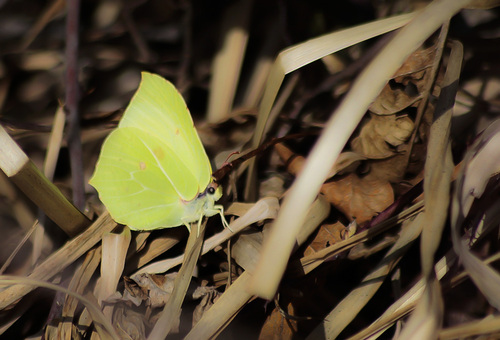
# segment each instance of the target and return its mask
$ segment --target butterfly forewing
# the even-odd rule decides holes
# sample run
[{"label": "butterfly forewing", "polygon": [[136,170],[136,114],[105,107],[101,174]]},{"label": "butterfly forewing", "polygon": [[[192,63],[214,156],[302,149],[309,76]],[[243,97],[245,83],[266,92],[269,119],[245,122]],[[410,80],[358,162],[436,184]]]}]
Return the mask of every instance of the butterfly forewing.
[{"label": "butterfly forewing", "polygon": [[[211,180],[211,166],[205,151],[193,124],[191,116],[181,95],[171,83],[159,76],[143,72],[141,84],[126,110],[118,128],[130,126],[140,129],[147,133],[155,136],[171,149],[177,156],[178,161],[183,163],[196,179],[191,185],[198,187],[199,191],[205,190]],[[185,197],[191,195],[186,192],[181,195]]]}]

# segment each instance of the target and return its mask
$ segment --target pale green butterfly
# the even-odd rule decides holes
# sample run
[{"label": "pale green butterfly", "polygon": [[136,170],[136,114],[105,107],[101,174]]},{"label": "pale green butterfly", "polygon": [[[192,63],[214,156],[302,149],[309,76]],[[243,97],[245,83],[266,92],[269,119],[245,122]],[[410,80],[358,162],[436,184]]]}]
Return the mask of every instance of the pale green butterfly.
[{"label": "pale green butterfly", "polygon": [[127,108],[118,126],[104,141],[94,174],[89,183],[97,189],[100,198],[115,221],[127,225],[134,230],[150,230],[185,225],[190,231],[190,223],[198,221],[199,227],[203,216],[221,215],[224,227],[229,227],[223,215],[223,206],[214,204],[222,195],[222,188],[213,181],[211,165],[193,123],[191,116],[181,95],[171,83],[158,75],[143,72],[140,85]]}]

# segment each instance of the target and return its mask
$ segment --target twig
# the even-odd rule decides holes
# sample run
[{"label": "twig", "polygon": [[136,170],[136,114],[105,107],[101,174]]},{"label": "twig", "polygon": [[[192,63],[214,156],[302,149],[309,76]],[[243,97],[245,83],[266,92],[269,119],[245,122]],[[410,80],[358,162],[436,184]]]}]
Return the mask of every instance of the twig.
[{"label": "twig", "polygon": [[122,17],[124,22],[139,53],[139,61],[146,63],[150,62],[153,58],[147,43],[143,38],[138,30],[132,17],[132,13],[135,8],[141,5],[145,2],[144,0],[130,1],[125,2],[122,11]]},{"label": "twig", "polygon": [[82,160],[82,148],[80,136],[80,120],[78,107],[80,95],[78,85],[78,52],[79,36],[78,38],[80,0],[73,0],[67,2],[66,40],[66,49],[65,54],[67,66],[66,71],[66,105],[68,124],[68,131],[67,138],[70,155],[70,160],[72,176],[73,198],[73,203],[78,209],[83,210],[85,202],[84,195],[83,167]]},{"label": "twig", "polygon": [[415,126],[412,135],[408,144],[410,148],[406,154],[405,162],[407,167],[409,166],[412,151],[421,122],[428,105],[430,95],[436,80],[437,75],[441,61],[443,53],[444,47],[448,34],[449,27],[449,23],[442,26],[438,40],[436,43],[437,46],[435,56],[432,67],[428,76],[428,80],[426,86],[423,91],[421,95],[422,98],[418,106],[417,113],[414,126]]},{"label": "twig", "polygon": [[182,1],[181,5],[185,11],[182,24],[184,32],[183,40],[182,55],[181,55],[176,84],[180,92],[184,93],[189,86],[190,81],[189,78],[189,67],[191,63],[192,51],[192,18],[193,12],[191,3],[188,1]]}]

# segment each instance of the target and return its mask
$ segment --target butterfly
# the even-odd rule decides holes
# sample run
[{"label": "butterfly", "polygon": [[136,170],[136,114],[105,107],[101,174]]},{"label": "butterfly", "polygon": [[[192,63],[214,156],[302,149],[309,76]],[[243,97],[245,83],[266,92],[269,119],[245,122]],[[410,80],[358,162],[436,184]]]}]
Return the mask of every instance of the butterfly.
[{"label": "butterfly", "polygon": [[142,79],[117,128],[108,135],[103,144],[94,173],[89,182],[97,191],[100,199],[116,222],[127,225],[133,230],[151,230],[185,225],[190,232],[190,223],[198,222],[198,231],[204,216],[220,215],[224,226],[229,227],[224,215],[223,206],[214,203],[222,197],[222,188],[213,180],[210,162],[195,128],[190,113],[184,100],[173,84],[156,74],[142,72]]}]

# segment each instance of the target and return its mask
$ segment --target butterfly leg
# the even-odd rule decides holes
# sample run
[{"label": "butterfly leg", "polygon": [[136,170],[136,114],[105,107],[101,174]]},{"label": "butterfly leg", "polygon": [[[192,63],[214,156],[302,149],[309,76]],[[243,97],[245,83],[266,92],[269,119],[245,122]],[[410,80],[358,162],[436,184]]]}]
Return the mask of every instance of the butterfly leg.
[{"label": "butterfly leg", "polygon": [[189,233],[191,233],[191,229],[190,222],[185,221],[184,219],[181,219],[186,227],[187,227]]},{"label": "butterfly leg", "polygon": [[200,235],[201,226],[204,215],[202,213],[200,217],[200,219],[199,217],[197,228],[198,226],[197,231],[197,237],[201,236]]},{"label": "butterfly leg", "polygon": [[224,213],[224,207],[221,205],[214,205],[213,208],[221,216],[221,220],[224,227],[225,228],[229,229],[230,231],[234,233],[234,232],[229,226],[229,224],[225,218]]}]

